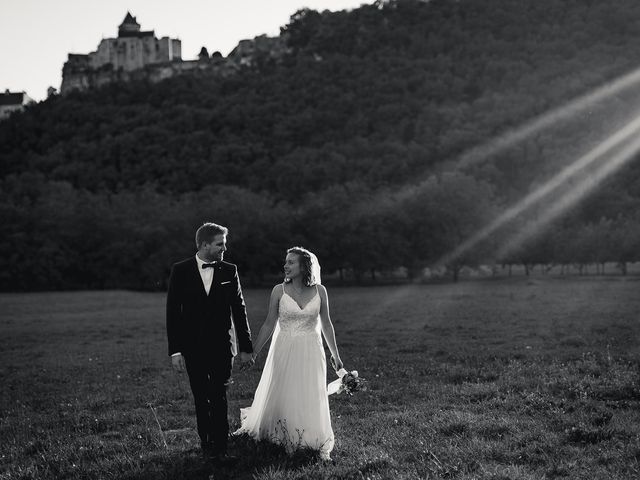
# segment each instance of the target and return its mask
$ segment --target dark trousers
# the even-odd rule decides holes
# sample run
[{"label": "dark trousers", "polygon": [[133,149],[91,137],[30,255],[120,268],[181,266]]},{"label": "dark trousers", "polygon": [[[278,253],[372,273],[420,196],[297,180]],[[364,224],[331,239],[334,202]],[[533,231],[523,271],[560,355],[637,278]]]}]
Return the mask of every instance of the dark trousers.
[{"label": "dark trousers", "polygon": [[227,414],[228,410],[226,392],[231,379],[232,357],[228,355],[213,359],[195,355],[185,356],[186,367],[195,404],[198,433],[203,447],[212,448],[217,453],[225,453],[227,448],[227,442],[229,430],[229,426]]}]

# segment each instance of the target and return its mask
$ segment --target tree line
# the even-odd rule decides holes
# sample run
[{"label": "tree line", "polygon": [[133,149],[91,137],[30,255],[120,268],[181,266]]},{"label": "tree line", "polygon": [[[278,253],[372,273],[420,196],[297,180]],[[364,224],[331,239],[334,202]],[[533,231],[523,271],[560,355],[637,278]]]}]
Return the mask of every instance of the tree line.
[{"label": "tree line", "polygon": [[628,263],[637,262],[640,249],[640,215],[602,219],[595,223],[576,222],[574,217],[566,217],[503,255],[497,255],[508,234],[518,231],[518,225],[508,227],[513,230],[484,240],[454,257],[447,257],[456,247],[492,221],[500,209],[490,186],[460,172],[434,176],[411,190],[376,192],[361,184],[337,185],[318,194],[309,194],[296,206],[234,186],[214,185],[176,196],[163,195],[150,185],[133,192],[81,192],[66,182],[51,182],[40,174],[29,174],[29,183],[4,184],[1,212],[4,223],[0,281],[3,290],[114,288],[164,290],[171,263],[195,253],[194,231],[203,221],[214,220],[230,227],[228,259],[238,264],[248,284],[259,285],[280,273],[286,248],[302,244],[316,252],[326,272],[341,280],[359,281],[389,277],[401,266],[406,268],[408,279],[420,279],[425,267],[443,267],[454,281],[464,266],[495,265],[523,265],[528,271],[537,265],[548,267],[555,265],[584,267],[589,264],[618,263],[625,274]]}]

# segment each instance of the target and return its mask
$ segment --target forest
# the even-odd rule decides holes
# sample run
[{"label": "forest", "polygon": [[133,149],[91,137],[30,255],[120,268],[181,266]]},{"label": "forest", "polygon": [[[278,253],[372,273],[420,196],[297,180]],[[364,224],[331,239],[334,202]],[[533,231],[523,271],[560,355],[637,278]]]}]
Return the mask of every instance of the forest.
[{"label": "forest", "polygon": [[237,264],[247,284],[258,284],[279,272],[287,246],[303,245],[317,253],[326,274],[344,280],[382,279],[403,268],[408,279],[420,279],[424,269],[444,268],[455,280],[461,268],[487,265],[579,265],[617,263],[624,274],[628,263],[640,261],[640,163],[637,150],[620,142],[582,169],[576,163],[634,121],[640,108],[640,82],[633,75],[640,64],[640,4],[631,0],[386,0],[345,12],[299,10],[281,30],[289,52],[279,60],[260,53],[234,77],[195,72],[155,83],[139,82],[112,84],[93,91],[53,96],[0,123],[0,291],[106,288],[164,289],[172,263],[195,253],[194,230],[206,220],[230,227],[228,259]]}]

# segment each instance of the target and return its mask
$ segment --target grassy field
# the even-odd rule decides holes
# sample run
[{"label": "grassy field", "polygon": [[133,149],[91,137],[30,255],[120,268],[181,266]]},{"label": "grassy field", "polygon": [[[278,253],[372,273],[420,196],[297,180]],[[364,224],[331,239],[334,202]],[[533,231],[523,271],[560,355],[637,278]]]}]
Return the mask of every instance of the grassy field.
[{"label": "grassy field", "polygon": [[[245,461],[233,469],[218,469],[203,464],[198,453],[194,411],[187,380],[169,369],[164,330],[164,295],[118,291],[0,295],[0,479],[98,478],[121,479],[313,479],[317,478],[382,479],[446,478],[451,479],[640,479],[640,280],[636,277],[595,277],[555,279],[550,277],[431,285],[329,289],[339,348],[348,369],[356,369],[368,379],[369,389],[352,397],[334,396],[330,400],[336,440],[333,463],[325,464],[306,452],[289,458],[279,448],[243,437],[232,439],[230,448]],[[238,409],[249,404],[261,370],[257,368],[249,372],[236,372],[230,392],[231,428],[238,427]],[[266,313],[268,290],[246,290],[245,294],[255,335]]]}]

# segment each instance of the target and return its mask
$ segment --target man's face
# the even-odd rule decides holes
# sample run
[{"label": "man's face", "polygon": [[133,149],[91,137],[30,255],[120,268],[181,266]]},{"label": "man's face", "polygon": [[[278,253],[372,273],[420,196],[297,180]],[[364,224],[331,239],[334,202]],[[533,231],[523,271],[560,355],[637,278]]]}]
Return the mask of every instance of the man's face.
[{"label": "man's face", "polygon": [[203,242],[201,250],[203,259],[210,262],[215,261],[223,261],[224,252],[228,249],[226,249],[226,237],[223,233],[218,235],[216,235],[211,243]]}]

